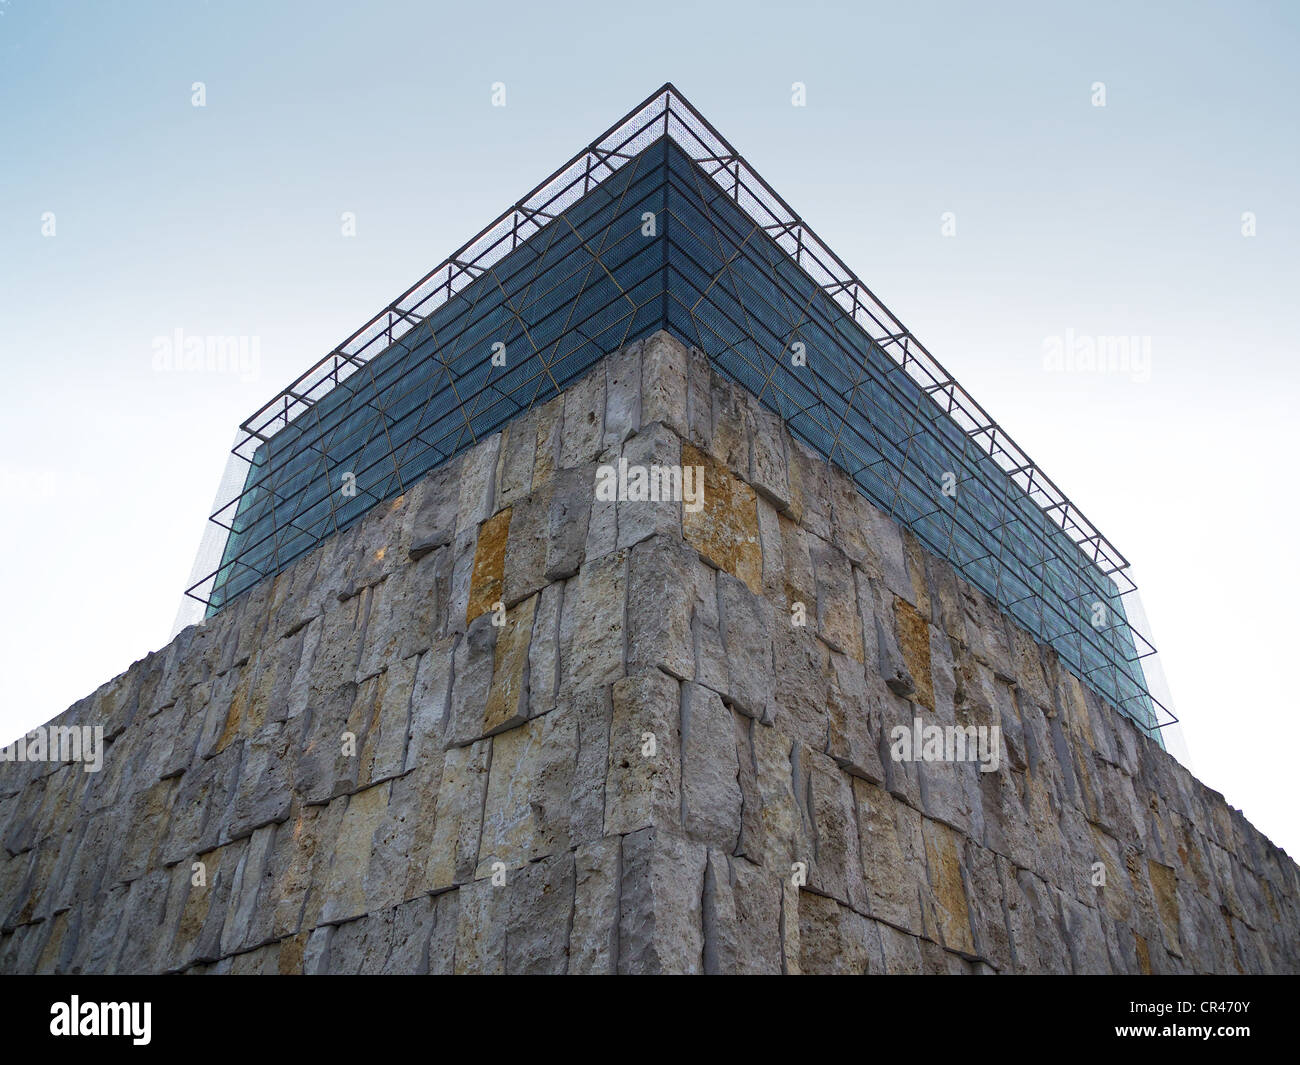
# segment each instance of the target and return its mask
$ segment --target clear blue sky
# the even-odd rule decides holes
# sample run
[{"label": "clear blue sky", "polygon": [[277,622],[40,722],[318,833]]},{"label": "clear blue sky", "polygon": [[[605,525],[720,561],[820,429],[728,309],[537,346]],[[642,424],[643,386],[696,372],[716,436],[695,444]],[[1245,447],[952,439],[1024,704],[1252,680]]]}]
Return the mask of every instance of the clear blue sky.
[{"label": "clear blue sky", "polygon": [[[1300,581],[1295,556],[1296,367],[1300,6],[1284,4],[593,4],[237,3],[66,3],[0,0],[0,543],[0,740],[45,720],[166,640],[236,423],[652,90],[672,79],[1133,560],[1197,773],[1293,854],[1300,852],[1291,777],[1300,734],[1293,669]],[[153,339],[174,333],[258,338],[259,376],[155,372]],[[1149,337],[1151,375],[1047,372],[1044,344],[1063,335]],[[356,213],[357,237],[340,236],[341,213]],[[807,107],[791,107],[792,82],[807,84]],[[490,104],[495,81],[507,84],[507,107]],[[191,106],[193,82],[206,84],[206,107]],[[1242,213],[1255,214],[1257,236],[1242,236]],[[941,236],[943,213],[956,215],[956,236]],[[1093,107],[1093,83],[1105,83],[1106,107]]]}]

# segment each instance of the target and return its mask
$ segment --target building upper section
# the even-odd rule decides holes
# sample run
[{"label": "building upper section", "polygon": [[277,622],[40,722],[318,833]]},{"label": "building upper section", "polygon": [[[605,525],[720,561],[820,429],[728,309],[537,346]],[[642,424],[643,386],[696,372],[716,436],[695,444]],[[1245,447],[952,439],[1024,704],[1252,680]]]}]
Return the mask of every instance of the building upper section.
[{"label": "building upper section", "polygon": [[212,517],[228,532],[219,565],[189,591],[213,612],[441,463],[568,387],[607,354],[663,328],[704,353],[719,372],[746,387],[801,440],[851,477],[861,493],[905,526],[1065,660],[1096,691],[1150,730],[1173,718],[1149,693],[1141,661],[1154,650],[1126,619],[1127,561],[981,407],[670,84],[658,91],[243,423],[235,454],[248,465],[241,491]]}]

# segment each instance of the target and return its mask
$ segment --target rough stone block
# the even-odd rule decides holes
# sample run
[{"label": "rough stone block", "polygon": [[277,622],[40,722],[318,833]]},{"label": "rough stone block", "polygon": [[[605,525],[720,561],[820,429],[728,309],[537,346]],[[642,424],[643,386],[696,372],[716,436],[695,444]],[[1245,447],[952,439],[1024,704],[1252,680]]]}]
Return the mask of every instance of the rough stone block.
[{"label": "rough stone block", "polygon": [[702,907],[707,848],[654,828],[646,828],[623,837],[620,907],[618,973],[623,974],[695,974],[703,972],[704,945]]},{"label": "rough stone block", "polygon": [[643,342],[641,419],[643,425],[660,421],[683,438],[688,437],[686,412],[686,382],[687,348],[668,333],[660,331]]},{"label": "rough stone block", "polygon": [[613,685],[606,793],[604,835],[622,835],[656,824],[678,824],[681,811],[681,778],[680,693],[678,681],[656,670],[619,680]]},{"label": "rough stone block", "polygon": [[741,795],[738,779],[739,772],[732,716],[716,693],[689,682],[683,688],[681,721],[682,765],[682,809],[686,831],[691,837],[722,847],[728,854],[734,849],[740,833]]},{"label": "rough stone block", "polygon": [[733,476],[711,456],[687,444],[682,444],[682,464],[700,467],[704,470],[704,497],[702,505],[697,511],[683,510],[682,522],[685,539],[705,558],[718,568],[740,578],[756,594],[762,593],[762,561],[758,527],[757,498],[752,488]]}]

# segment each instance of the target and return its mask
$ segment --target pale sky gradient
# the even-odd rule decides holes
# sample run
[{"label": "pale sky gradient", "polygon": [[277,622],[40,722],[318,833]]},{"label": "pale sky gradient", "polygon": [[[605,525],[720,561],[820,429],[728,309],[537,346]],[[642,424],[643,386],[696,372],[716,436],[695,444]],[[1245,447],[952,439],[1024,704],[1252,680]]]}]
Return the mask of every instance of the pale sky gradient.
[{"label": "pale sky gradient", "polygon": [[[72,3],[0,0],[0,589],[0,743],[44,721],[166,641],[237,423],[661,83],[671,79],[1015,437],[1133,562],[1196,773],[1279,844],[1300,855],[1293,766],[1300,739],[1296,693],[1296,425],[1300,136],[1300,9],[1288,4],[657,4],[649,8],[574,1],[546,14],[534,4]],[[258,338],[259,377],[154,372],[152,339],[175,332]],[[1151,375],[1047,372],[1045,342],[1064,335],[1150,337]],[[793,81],[806,82],[808,107],[790,106]],[[489,106],[494,81],[507,83],[507,107]],[[340,236],[341,213],[356,213],[357,237]],[[207,107],[190,106],[193,82],[206,83]],[[956,214],[956,236],[940,235],[944,212]],[[1257,236],[1242,236],[1243,213],[1255,214]],[[1105,83],[1106,107],[1093,107],[1093,83]]]}]

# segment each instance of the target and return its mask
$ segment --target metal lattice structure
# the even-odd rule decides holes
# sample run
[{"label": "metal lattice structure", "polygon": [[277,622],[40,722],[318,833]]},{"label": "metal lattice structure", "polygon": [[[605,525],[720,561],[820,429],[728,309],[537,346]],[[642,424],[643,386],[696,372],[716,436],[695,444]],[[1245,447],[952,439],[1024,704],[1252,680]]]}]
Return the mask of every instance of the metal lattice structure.
[{"label": "metal lattice structure", "polygon": [[[211,518],[228,532],[220,567],[188,590],[212,612],[440,464],[576,381],[606,354],[663,328],[704,352],[718,371],[749,389],[801,440],[852,477],[862,494],[906,526],[1061,657],[1088,685],[1151,731],[1177,719],[1149,693],[1141,663],[1155,648],[1127,622],[1123,599],[1134,590],[1125,558],[940,364],[672,85],[665,85],[246,420],[234,452],[249,465],[242,493]],[[502,367],[490,358],[497,345],[509,354]],[[346,475],[356,494],[338,491]]]}]

